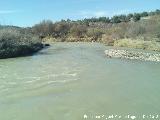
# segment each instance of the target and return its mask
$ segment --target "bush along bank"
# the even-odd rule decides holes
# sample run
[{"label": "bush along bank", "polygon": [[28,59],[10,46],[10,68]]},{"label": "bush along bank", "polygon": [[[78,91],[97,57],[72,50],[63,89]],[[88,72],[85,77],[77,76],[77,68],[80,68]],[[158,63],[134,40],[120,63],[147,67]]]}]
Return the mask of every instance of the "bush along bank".
[{"label": "bush along bank", "polygon": [[0,29],[0,59],[9,58],[15,57],[24,56],[30,55],[42,49],[43,47],[44,49],[44,45],[41,42],[41,41],[38,37],[33,35],[34,34],[27,33],[27,34],[22,31],[15,29],[7,28],[3,28],[5,29]]},{"label": "bush along bank", "polygon": [[14,48],[9,48],[1,49],[0,52],[0,59],[8,58],[17,57],[31,55],[36,52],[37,52],[43,48],[44,48],[43,44],[35,44],[31,45],[24,45],[14,46]]}]

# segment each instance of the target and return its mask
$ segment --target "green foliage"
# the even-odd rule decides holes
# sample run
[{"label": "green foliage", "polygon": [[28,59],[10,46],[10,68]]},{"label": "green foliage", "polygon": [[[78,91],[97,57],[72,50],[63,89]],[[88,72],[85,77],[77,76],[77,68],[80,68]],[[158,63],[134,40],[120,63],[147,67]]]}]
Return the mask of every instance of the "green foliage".
[{"label": "green foliage", "polygon": [[155,15],[159,15],[160,14],[160,10],[157,9],[156,11],[146,12],[131,14],[131,13],[127,15],[118,15],[114,16],[111,18],[106,17],[92,18],[81,20],[76,21],[82,23],[87,23],[87,24],[91,22],[97,22],[110,23],[114,23],[127,22],[131,21],[133,19],[135,22],[138,21],[143,17],[151,16]]},{"label": "green foliage", "polygon": [[95,18],[85,19],[80,22],[82,22],[86,23],[93,22],[99,22],[110,23],[110,21],[109,17],[98,17],[100,18]]},{"label": "green foliage", "polygon": [[144,12],[139,15],[142,17],[147,17],[148,15],[148,13],[146,12]]},{"label": "green foliage", "polygon": [[156,15],[160,15],[160,10],[158,8],[155,12]]},{"label": "green foliage", "polygon": [[120,23],[121,21],[119,16],[113,16],[111,20],[112,23]]},{"label": "green foliage", "polygon": [[102,22],[106,23],[110,23],[110,21],[109,17],[99,17],[99,21]]},{"label": "green foliage", "polygon": [[132,17],[133,19],[133,13],[132,15],[131,13],[127,15],[127,19],[131,20]]},{"label": "green foliage", "polygon": [[141,19],[141,15],[137,13],[136,12],[133,16],[133,21],[137,22],[138,21]]}]

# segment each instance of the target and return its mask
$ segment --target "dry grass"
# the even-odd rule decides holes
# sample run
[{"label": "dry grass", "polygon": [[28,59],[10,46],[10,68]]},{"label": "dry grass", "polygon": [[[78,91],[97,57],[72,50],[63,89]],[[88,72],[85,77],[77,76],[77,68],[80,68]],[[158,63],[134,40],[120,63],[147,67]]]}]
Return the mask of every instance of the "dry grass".
[{"label": "dry grass", "polygon": [[122,40],[117,40],[114,42],[114,46],[119,47],[124,47],[133,48],[140,49],[149,50],[156,51],[160,51],[160,43],[155,41],[146,41],[138,39],[120,39]]}]

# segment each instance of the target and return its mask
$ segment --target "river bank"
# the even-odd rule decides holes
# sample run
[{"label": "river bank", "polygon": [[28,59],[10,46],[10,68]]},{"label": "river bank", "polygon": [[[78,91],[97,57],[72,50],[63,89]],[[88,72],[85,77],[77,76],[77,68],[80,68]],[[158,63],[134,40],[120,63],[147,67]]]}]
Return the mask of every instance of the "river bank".
[{"label": "river bank", "polygon": [[[121,48],[119,50],[114,48],[115,46],[111,46],[109,47],[113,47],[113,49],[106,50],[105,53],[108,57],[113,58],[111,57],[115,58],[119,58],[126,59],[135,60],[133,59],[137,60],[150,61],[156,62],[160,62],[160,53],[154,51],[149,49],[144,50],[142,46],[142,48],[140,47],[139,46],[139,50],[134,47],[128,47],[128,46],[125,48],[121,47],[119,47]],[[50,39],[45,40],[47,39],[43,40],[46,41],[43,43],[47,43],[52,44],[58,42],[56,41],[60,42],[62,40],[60,39],[61,40],[55,39],[56,40]],[[104,44],[105,46],[109,46],[105,44],[106,43],[98,42],[91,41],[86,43],[97,43]],[[132,52],[132,49],[136,49],[134,50]],[[79,41],[74,42],[76,43]],[[128,50],[123,50],[124,49],[126,49]],[[124,48],[122,49],[121,49],[122,48]]]},{"label": "river bank", "polygon": [[31,55],[39,51],[45,47],[46,46],[40,43],[39,44],[27,45],[29,46],[26,45],[14,46],[14,48],[10,48],[0,49],[0,59],[4,59],[9,58],[18,57]]},{"label": "river bank", "polygon": [[2,28],[4,29],[0,29],[0,59],[3,59],[17,57],[26,56],[34,54],[36,52],[37,52],[42,49],[46,46],[48,46],[48,44],[43,44],[40,38],[37,36],[30,33],[27,33],[26,35],[25,31],[24,31],[20,29],[20,30],[16,28]]},{"label": "river bank", "polygon": [[[42,42],[38,42],[30,44],[23,45],[23,44],[14,45],[5,47],[4,46],[0,48],[0,59],[10,58],[17,57],[26,56],[31,55],[46,47],[51,46],[49,45],[58,42],[62,42],[61,39],[56,39],[54,40],[50,38],[51,39],[43,39]],[[113,49],[106,50],[105,53],[108,57],[112,58],[118,58],[127,59],[134,60],[132,59],[138,60],[149,61],[160,62],[160,53],[152,53],[144,51],[138,52],[140,51],[134,51],[127,49],[129,50],[118,50],[113,48]],[[92,43],[96,41],[90,41],[93,39],[90,39],[89,43]],[[95,42],[97,43],[101,43],[107,46],[105,43],[99,42]],[[75,42],[73,41],[67,41],[70,42]],[[80,41],[75,41],[78,42]],[[129,48],[128,46],[127,48]]]},{"label": "river bank", "polygon": [[147,61],[160,62],[160,53],[154,53],[146,52],[142,52],[129,50],[125,50],[111,49],[107,49],[109,50],[105,50],[105,53],[108,57],[113,58],[129,59],[132,60],[140,60]]}]

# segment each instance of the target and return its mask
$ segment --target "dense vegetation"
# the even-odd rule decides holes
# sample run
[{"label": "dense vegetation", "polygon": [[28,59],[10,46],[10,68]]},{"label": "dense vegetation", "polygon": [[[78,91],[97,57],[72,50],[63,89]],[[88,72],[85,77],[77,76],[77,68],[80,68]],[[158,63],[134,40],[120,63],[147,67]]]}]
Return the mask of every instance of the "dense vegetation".
[{"label": "dense vegetation", "polygon": [[[160,10],[155,10],[157,11],[137,13],[132,14],[124,15],[113,16],[112,18],[103,17],[87,19],[74,21],[69,20],[62,20],[59,22],[53,23],[53,22],[49,20],[40,22],[42,23],[37,24],[31,28],[33,33],[42,37],[44,41],[59,41],[74,42],[78,41],[91,42],[101,42],[106,44],[107,45],[111,45],[123,47],[130,47],[147,49],[151,50],[160,51],[159,43],[160,41]],[[134,44],[128,44],[128,42],[132,43]],[[148,41],[152,41],[152,42],[148,42]],[[152,45],[148,44],[152,43]]]},{"label": "dense vegetation", "polygon": [[33,53],[41,49],[43,46],[39,38],[36,36],[30,33],[25,31],[25,29],[20,28],[16,27],[6,26],[1,26],[0,29],[0,58],[7,58],[21,56],[28,55]]},{"label": "dense vegetation", "polygon": [[149,50],[160,51],[160,10],[155,10],[157,11],[137,13],[125,15],[121,15],[113,16],[112,18],[104,17],[86,19],[74,21],[70,20],[62,20],[58,22],[54,23],[49,20],[45,20],[33,26],[34,27],[23,28],[11,26],[0,26],[0,58],[4,58],[20,56],[27,55],[35,52],[43,48],[42,42],[47,42],[45,41],[52,42],[58,41],[65,42],[75,42],[79,41],[86,42],[100,42],[105,44],[114,46],[119,47],[128,47],[145,49]]}]

